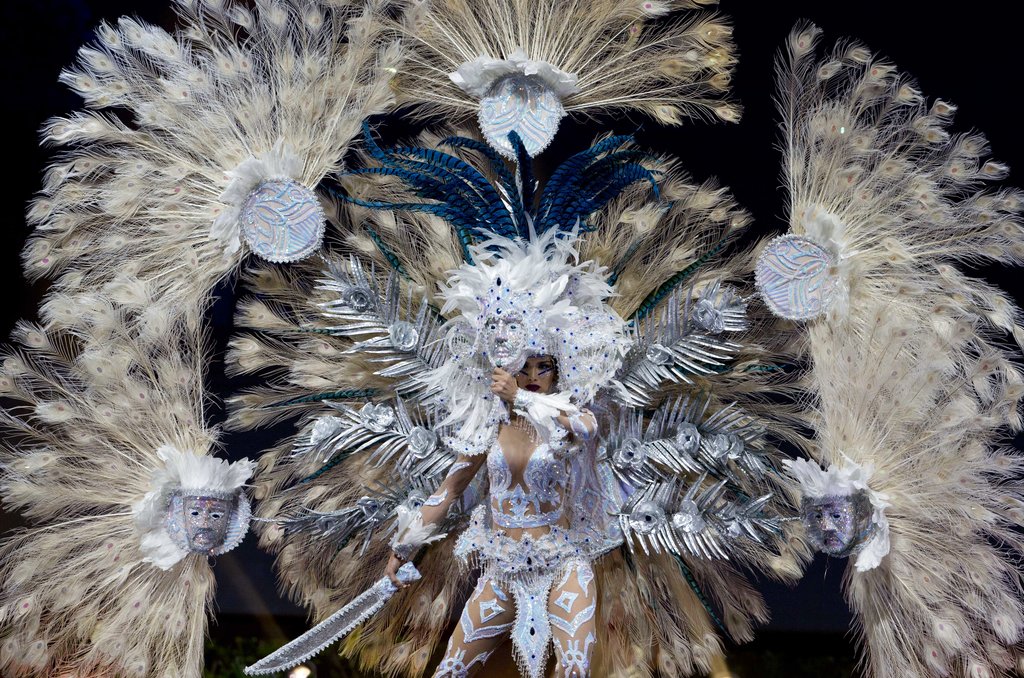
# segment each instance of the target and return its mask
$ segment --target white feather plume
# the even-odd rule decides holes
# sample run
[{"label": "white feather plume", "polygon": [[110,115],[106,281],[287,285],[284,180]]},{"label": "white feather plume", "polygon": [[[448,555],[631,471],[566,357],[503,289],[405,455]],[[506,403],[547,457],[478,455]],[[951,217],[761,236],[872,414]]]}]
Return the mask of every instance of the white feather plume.
[{"label": "white feather plume", "polygon": [[666,13],[700,9],[715,3],[704,0],[666,0],[662,2],[606,0],[566,0],[546,3],[527,0],[406,0],[403,18],[392,27],[406,42],[411,55],[395,80],[399,102],[419,105],[425,113],[463,121],[477,113],[480,96],[499,74],[518,72],[536,74],[559,94],[567,112],[586,114],[640,112],[668,125],[678,125],[688,118],[708,118],[736,122],[740,116],[740,106],[725,100],[735,59],[730,26],[714,14],[689,12],[680,19],[664,18]]},{"label": "white feather plume", "polygon": [[216,435],[203,424],[202,351],[195,326],[172,322],[158,340],[139,340],[130,321],[135,315],[97,294],[82,308],[74,331],[49,331],[23,322],[14,333],[21,346],[5,348],[0,386],[5,399],[0,421],[6,440],[0,448],[0,491],[6,507],[19,509],[32,525],[0,542],[0,613],[0,674],[14,678],[45,675],[119,675],[198,678],[201,674],[207,607],[213,596],[214,579],[205,558],[186,554],[155,532],[139,533],[135,511],[153,491],[153,479],[227,491],[242,485],[253,467],[247,462],[230,466],[210,456]]},{"label": "white feather plume", "polygon": [[863,484],[886,501],[891,550],[874,569],[848,568],[846,592],[863,640],[868,674],[876,678],[960,675],[1007,676],[1024,621],[1019,561],[1024,545],[1019,534],[1024,462],[1018,452],[1004,448],[1009,433],[1020,428],[1019,401],[1022,389],[1019,348],[1007,349],[1006,338],[1021,341],[1020,312],[1001,291],[960,272],[953,264],[969,266],[986,261],[1020,264],[1024,253],[1020,193],[984,185],[1005,175],[1004,166],[984,159],[987,144],[979,134],[952,134],[948,129],[953,106],[939,100],[929,105],[911,80],[858,44],[840,43],[830,55],[815,57],[818,28],[801,24],[791,34],[780,77],[791,231],[835,249],[840,263],[831,273],[841,278],[846,301],[807,326],[812,367],[809,380],[817,411],[815,460],[823,469],[871,469],[870,475],[818,475],[819,483]]},{"label": "white feather plume", "polygon": [[[179,30],[173,34],[129,18],[99,26],[97,43],[81,49],[77,65],[63,72],[60,79],[85,99],[87,110],[49,121],[44,128],[44,142],[68,148],[47,171],[42,193],[31,205],[27,220],[37,228],[22,254],[28,275],[57,277],[56,289],[70,297],[103,289],[123,275],[141,284],[132,302],[140,309],[161,303],[165,316],[203,311],[215,282],[236,272],[246,252],[239,244],[238,209],[250,190],[262,179],[288,177],[313,190],[329,172],[337,170],[364,117],[386,111],[394,99],[388,84],[401,59],[401,49],[383,36],[379,14],[387,9],[385,0],[356,3],[289,0],[258,4],[255,10],[218,2],[178,2]],[[108,112],[108,108],[132,113],[130,125]],[[66,322],[62,313],[47,317],[49,323]]]}]

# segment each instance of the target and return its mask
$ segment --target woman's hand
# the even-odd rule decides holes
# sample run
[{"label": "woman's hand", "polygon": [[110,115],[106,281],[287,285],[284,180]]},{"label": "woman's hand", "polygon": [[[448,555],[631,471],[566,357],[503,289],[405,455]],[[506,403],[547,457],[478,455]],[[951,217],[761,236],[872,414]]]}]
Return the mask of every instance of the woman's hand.
[{"label": "woman's hand", "polygon": [[386,575],[397,588],[402,589],[410,584],[404,584],[399,581],[397,577],[397,571],[405,562],[395,554],[391,552],[385,571]]},{"label": "woman's hand", "polygon": [[495,368],[492,377],[491,392],[499,396],[501,399],[510,404],[514,403],[515,397],[518,390],[518,386],[515,377],[504,370],[500,368]]}]

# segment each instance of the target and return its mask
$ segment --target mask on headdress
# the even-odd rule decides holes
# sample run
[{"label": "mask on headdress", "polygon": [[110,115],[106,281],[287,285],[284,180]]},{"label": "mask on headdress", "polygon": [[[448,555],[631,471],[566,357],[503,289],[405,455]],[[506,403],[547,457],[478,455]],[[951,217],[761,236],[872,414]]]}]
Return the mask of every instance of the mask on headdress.
[{"label": "mask on headdress", "polygon": [[841,466],[831,465],[826,472],[816,464],[803,459],[784,462],[790,474],[799,482],[802,495],[801,504],[801,517],[807,532],[808,540],[816,550],[834,557],[856,557],[855,564],[858,571],[866,571],[878,566],[889,550],[888,523],[883,510],[889,505],[886,496],[872,490],[868,485],[871,469],[861,467],[851,462]]},{"label": "mask on headdress", "polygon": [[154,472],[150,491],[134,508],[136,526],[141,533],[140,546],[146,561],[166,570],[190,553],[206,555],[218,555],[230,551],[239,544],[247,532],[251,514],[250,504],[242,489],[253,470],[253,463],[247,460],[231,463],[214,457],[181,452],[169,446],[163,446],[157,452],[166,465]]},{"label": "mask on headdress", "polygon": [[549,355],[559,364],[559,393],[548,396],[560,412],[586,405],[613,376],[630,341],[624,321],[605,303],[612,293],[605,271],[592,262],[577,264],[576,236],[551,230],[528,241],[496,237],[473,247],[473,263],[454,270],[441,294],[445,300],[444,313],[457,309],[461,316],[449,324],[447,342],[455,354],[453,360],[423,376],[424,383],[442,393],[441,399],[449,414],[447,423],[459,423],[455,450],[471,454],[483,451],[502,411],[490,394],[490,373],[496,366],[515,374],[530,356]]},{"label": "mask on headdress", "polygon": [[167,509],[166,522],[173,540],[181,547],[193,553],[212,554],[224,546],[233,517],[238,512],[237,499],[226,499],[198,494],[176,494],[170,498]]}]

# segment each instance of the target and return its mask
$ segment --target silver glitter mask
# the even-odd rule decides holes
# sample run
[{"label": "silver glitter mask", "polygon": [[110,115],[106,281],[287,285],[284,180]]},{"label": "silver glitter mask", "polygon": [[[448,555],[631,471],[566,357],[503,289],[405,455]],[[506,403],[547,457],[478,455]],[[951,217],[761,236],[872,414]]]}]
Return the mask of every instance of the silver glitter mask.
[{"label": "silver glitter mask", "polygon": [[229,525],[230,513],[233,507],[233,502],[222,499],[210,497],[197,497],[185,496],[183,500],[185,531],[190,550],[196,552],[208,552],[222,545],[227,535]]},{"label": "silver glitter mask", "polygon": [[208,496],[175,494],[168,503],[167,512],[167,529],[174,542],[182,548],[194,553],[211,554],[220,550],[225,545],[238,506],[234,500]]},{"label": "silver glitter mask", "polygon": [[866,492],[861,491],[850,495],[805,498],[801,503],[801,516],[805,526],[810,543],[816,550],[834,557],[847,557],[855,553],[874,534],[875,526],[872,521],[873,509]]},{"label": "silver glitter mask", "polygon": [[492,365],[514,373],[522,369],[528,354],[528,330],[524,314],[507,299],[489,307],[480,332],[483,350],[488,360]]}]

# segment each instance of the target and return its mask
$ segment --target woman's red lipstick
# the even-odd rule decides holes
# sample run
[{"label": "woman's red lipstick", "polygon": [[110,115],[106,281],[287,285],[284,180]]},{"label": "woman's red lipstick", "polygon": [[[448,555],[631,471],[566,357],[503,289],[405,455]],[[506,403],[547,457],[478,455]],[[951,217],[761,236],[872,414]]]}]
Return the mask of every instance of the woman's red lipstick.
[{"label": "woman's red lipstick", "polygon": [[530,384],[525,387],[529,391],[533,392],[537,392],[540,390],[540,386],[536,384]]}]

